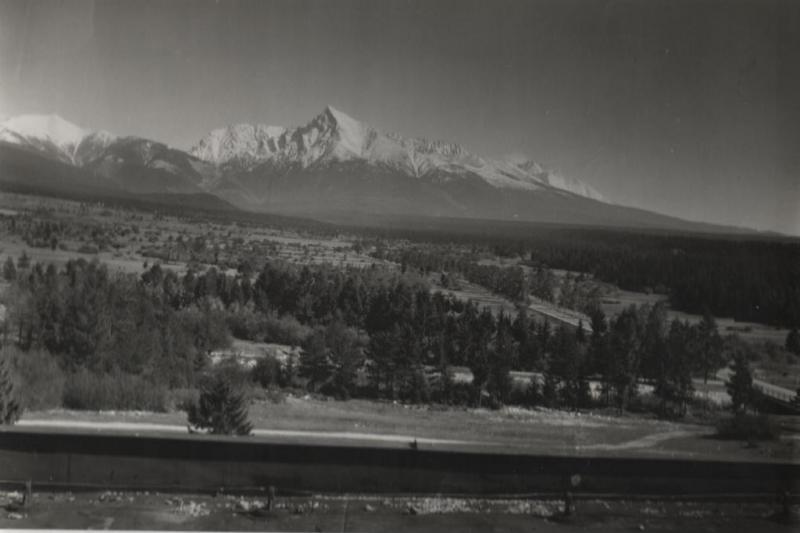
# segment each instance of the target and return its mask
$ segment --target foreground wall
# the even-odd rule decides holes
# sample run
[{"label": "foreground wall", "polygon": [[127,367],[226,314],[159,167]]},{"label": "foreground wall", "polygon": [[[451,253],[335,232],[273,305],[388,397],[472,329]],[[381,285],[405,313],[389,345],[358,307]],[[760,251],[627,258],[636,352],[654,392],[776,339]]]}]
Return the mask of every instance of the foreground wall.
[{"label": "foreground wall", "polygon": [[209,491],[226,490],[255,490],[272,485],[282,492],[357,492],[497,494],[564,491],[575,474],[582,476],[577,492],[643,494],[716,494],[796,492],[800,485],[800,465],[794,464],[543,456],[383,447],[295,444],[243,438],[229,438],[194,435],[161,437],[97,434],[49,433],[12,429],[0,431],[0,482],[32,481],[36,487],[97,487],[117,489]]}]

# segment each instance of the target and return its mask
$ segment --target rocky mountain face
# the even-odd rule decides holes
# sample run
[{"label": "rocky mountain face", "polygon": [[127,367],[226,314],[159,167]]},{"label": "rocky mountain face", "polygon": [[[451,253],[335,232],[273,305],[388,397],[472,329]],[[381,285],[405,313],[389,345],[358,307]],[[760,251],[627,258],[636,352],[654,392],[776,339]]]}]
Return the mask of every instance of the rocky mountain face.
[{"label": "rocky mountain face", "polygon": [[106,186],[122,188],[125,192],[148,194],[153,193],[202,193],[204,179],[214,175],[215,168],[179,150],[172,149],[161,143],[137,137],[120,137],[104,131],[92,131],[81,128],[56,115],[25,115],[10,119],[0,124],[0,142],[17,146],[45,157],[83,169],[94,178],[106,178]]},{"label": "rocky mountain face", "polygon": [[329,106],[306,125],[292,128],[242,124],[213,130],[186,153],[150,139],[117,136],[107,132],[85,130],[55,115],[25,115],[0,122],[0,185],[10,183],[18,188],[35,182],[36,190],[75,191],[101,191],[104,196],[117,193],[166,198],[201,198],[203,205],[236,207],[256,211],[286,213],[321,218],[331,214],[390,215],[510,220],[625,227],[697,228],[695,224],[662,215],[608,203],[592,186],[552,171],[525,157],[490,159],[473,154],[460,145],[384,133]]},{"label": "rocky mountain face", "polygon": [[434,177],[441,181],[465,179],[477,177],[493,187],[534,191],[550,188],[556,188],[602,201],[602,196],[590,186],[576,180],[568,180],[528,160],[498,160],[486,159],[471,153],[458,144],[415,138],[405,138],[399,135],[383,133],[329,106],[305,126],[293,128],[243,124],[213,130],[191,150],[192,155],[221,167],[233,174],[251,173],[260,166],[262,172],[293,168],[303,169],[329,167],[343,163],[355,163],[375,167],[377,171],[391,170],[408,179],[426,179]]}]

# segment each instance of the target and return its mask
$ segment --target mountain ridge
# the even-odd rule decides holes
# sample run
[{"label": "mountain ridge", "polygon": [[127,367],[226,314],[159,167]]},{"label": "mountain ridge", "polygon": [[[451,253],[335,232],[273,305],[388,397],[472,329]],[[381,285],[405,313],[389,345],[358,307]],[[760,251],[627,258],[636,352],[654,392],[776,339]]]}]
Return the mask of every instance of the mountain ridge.
[{"label": "mountain ridge", "polygon": [[270,164],[279,168],[295,163],[302,167],[361,159],[375,165],[387,166],[403,173],[412,178],[420,178],[432,173],[448,172],[455,178],[471,173],[477,175],[494,187],[532,190],[553,187],[605,202],[602,195],[591,186],[577,180],[565,178],[531,161],[531,165],[519,165],[514,162],[482,157],[472,153],[461,145],[445,141],[403,136],[396,133],[385,133],[355,119],[331,106],[327,108],[305,125],[291,128],[258,124],[241,123],[213,130],[188,151],[195,157],[224,168],[233,168],[239,171],[251,171],[255,166]]},{"label": "mountain ridge", "polygon": [[50,190],[62,195],[71,188],[92,192],[102,188],[102,195],[164,196],[179,204],[181,200],[208,194],[235,208],[264,213],[284,213],[317,218],[345,213],[373,216],[408,216],[640,228],[660,228],[683,231],[740,231],[736,228],[687,220],[598,200],[590,186],[548,170],[528,157],[483,158],[454,143],[383,133],[329,106],[307,124],[293,128],[242,124],[214,129],[188,152],[148,139],[80,128],[56,115],[25,115],[0,122],[0,182],[19,188],[28,180],[35,181],[35,190]]}]

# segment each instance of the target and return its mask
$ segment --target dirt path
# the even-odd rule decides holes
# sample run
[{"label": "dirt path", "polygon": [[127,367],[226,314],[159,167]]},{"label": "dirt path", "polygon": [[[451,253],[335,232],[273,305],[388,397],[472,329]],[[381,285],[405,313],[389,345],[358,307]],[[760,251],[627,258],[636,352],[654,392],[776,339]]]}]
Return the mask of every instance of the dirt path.
[{"label": "dirt path", "polygon": [[679,438],[694,437],[713,434],[713,430],[698,430],[694,431],[682,430],[673,431],[658,433],[650,435],[637,439],[625,442],[614,444],[598,444],[578,446],[579,450],[626,450],[653,447],[665,441]]}]

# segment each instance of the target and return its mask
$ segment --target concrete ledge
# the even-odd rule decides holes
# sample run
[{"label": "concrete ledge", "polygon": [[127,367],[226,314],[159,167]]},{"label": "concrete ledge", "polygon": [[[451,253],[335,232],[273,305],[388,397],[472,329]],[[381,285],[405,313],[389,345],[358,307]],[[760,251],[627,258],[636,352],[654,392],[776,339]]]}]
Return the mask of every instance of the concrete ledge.
[{"label": "concrete ledge", "polygon": [[273,486],[284,492],[502,494],[565,491],[570,485],[570,476],[579,475],[582,482],[575,492],[673,495],[799,492],[800,484],[800,464],[790,464],[595,457],[573,457],[366,446],[355,444],[305,444],[272,442],[247,438],[217,437],[201,435],[165,436],[53,433],[15,428],[0,431],[0,481],[13,482],[32,480],[36,485],[104,487],[110,489],[213,491],[223,488],[233,491]]}]

